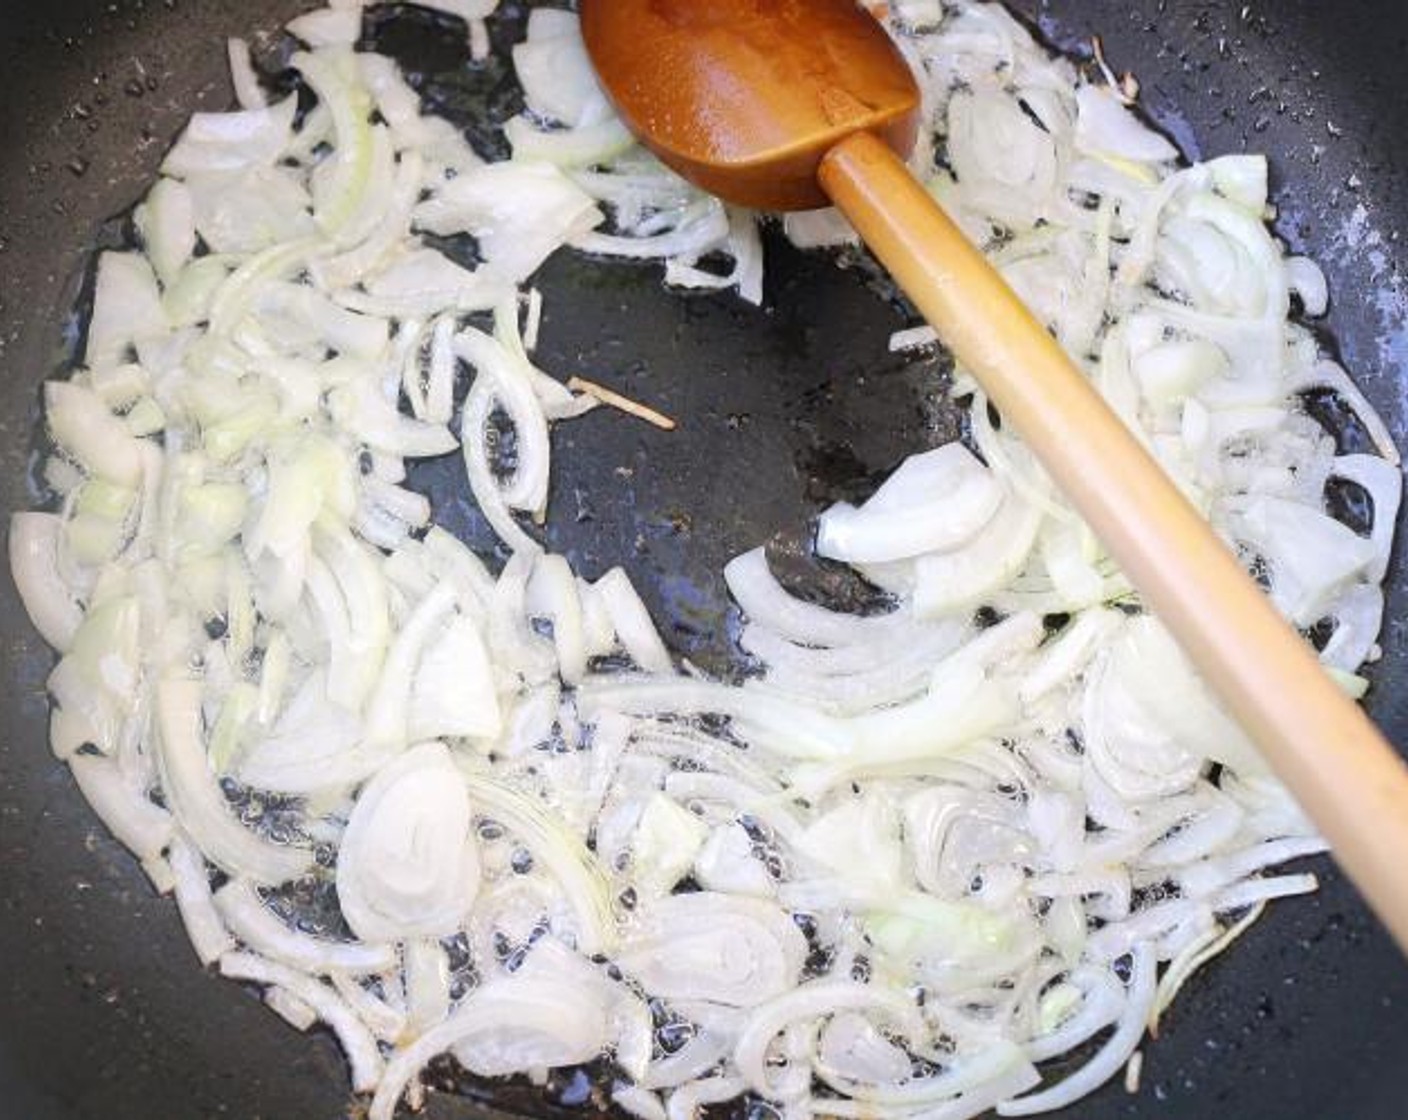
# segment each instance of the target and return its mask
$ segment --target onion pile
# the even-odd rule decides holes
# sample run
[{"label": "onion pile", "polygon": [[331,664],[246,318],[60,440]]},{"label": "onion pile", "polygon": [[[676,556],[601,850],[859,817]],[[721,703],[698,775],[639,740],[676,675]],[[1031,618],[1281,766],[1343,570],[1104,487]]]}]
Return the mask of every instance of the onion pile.
[{"label": "onion pile", "polygon": [[[1270,900],[1315,889],[1313,875],[1271,870],[1325,846],[1042,470],[960,370],[953,393],[970,401],[972,440],[915,454],[865,503],[822,512],[816,549],[892,594],[886,613],[838,613],[785,591],[757,550],[724,573],[744,617],[741,648],[766,669],[738,686],[679,672],[623,571],[587,583],[534,539],[549,493],[551,428],[594,405],[533,364],[539,265],[557,250],[664,260],[667,283],[762,296],[760,220],[697,192],[636,147],[598,89],[571,12],[535,9],[513,59],[529,108],[506,127],[513,158],[486,164],[452,125],[426,113],[391,60],[359,51],[360,4],[344,0],[292,22],[293,65],[310,97],[269,102],[241,42],[229,48],[240,109],[194,115],[136,214],[137,246],[101,255],[81,370],[45,388],[54,510],[14,516],[10,566],[37,629],[57,649],[50,743],[104,823],[178,905],[201,961],[262,989],[269,1006],[301,1030],[321,1021],[338,1034],[374,1120],[387,1120],[439,1054],[489,1078],[611,1059],[611,1099],[642,1120],[693,1118],[703,1106],[754,1093],[784,1115],[926,1120],[1041,1113],[1077,1101],[1119,1072],[1189,975],[1236,939]],[[890,5],[890,26],[923,82],[930,125],[914,166],[1301,628],[1320,637],[1324,666],[1357,696],[1373,658],[1402,477],[1383,423],[1291,311],[1325,312],[1325,277],[1269,234],[1265,160],[1243,154],[1185,167],[1170,144],[994,5],[913,0]],[[406,481],[407,461],[455,453],[510,558],[496,571],[441,528]],[[1344,454],[1300,404],[1310,391],[1339,395],[1377,442],[1377,454]],[[1330,481],[1359,488],[1372,505],[1372,526],[1346,526],[1326,510]],[[824,212],[785,220],[799,246],[846,243],[845,222]],[[484,52],[493,0],[435,0]],[[289,884],[338,902],[321,926],[288,922]],[[420,235],[472,235],[479,263],[452,262]],[[1095,1040],[1092,1058],[1073,1074],[1048,1079],[1039,1064]],[[509,424],[516,460],[500,462],[492,430]],[[896,347],[928,344],[923,327],[899,333]]]}]

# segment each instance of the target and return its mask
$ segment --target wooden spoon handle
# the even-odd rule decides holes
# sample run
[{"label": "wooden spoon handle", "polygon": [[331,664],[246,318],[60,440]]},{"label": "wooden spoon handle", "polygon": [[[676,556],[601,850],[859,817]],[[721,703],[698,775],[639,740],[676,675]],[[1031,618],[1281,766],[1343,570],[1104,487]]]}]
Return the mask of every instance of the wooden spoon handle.
[{"label": "wooden spoon handle", "polygon": [[1404,950],[1408,952],[1408,769],[1360,708],[1339,690],[1306,643],[1283,619],[1225,546],[1040,323],[884,142],[859,132],[836,147],[820,165],[820,184],[999,409],[1004,422],[1014,427],[1243,726],[1331,844],[1337,857]]}]

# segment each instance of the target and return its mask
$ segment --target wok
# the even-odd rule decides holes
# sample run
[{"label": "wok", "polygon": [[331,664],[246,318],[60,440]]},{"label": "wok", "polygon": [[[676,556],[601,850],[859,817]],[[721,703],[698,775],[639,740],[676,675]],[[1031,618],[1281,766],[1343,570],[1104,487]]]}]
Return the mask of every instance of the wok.
[{"label": "wok", "polygon": [[[676,650],[709,667],[727,663],[727,602],[719,572],[727,557],[768,538],[785,562],[803,555],[807,517],[821,502],[861,494],[910,451],[951,437],[957,420],[936,401],[941,363],[887,358],[887,334],[909,321],[868,272],[792,251],[771,239],[767,306],[751,310],[729,297],[684,297],[664,291],[656,267],[591,267],[565,256],[550,264],[542,283],[549,297],[540,360],[548,370],[595,372],[686,421],[676,434],[655,433],[599,414],[560,429],[550,544],[592,576],[620,561],[636,579]],[[3,732],[0,736],[0,1116],[22,1120],[342,1117],[350,1110],[342,1059],[327,1035],[298,1036],[237,987],[199,970],[174,912],[95,822],[45,744],[47,651],[28,624],[8,578],[0,578]],[[1251,148],[1272,153],[1283,238],[1325,264],[1336,299],[1327,330],[1402,443],[1408,436],[1408,304],[1399,285],[1408,250],[1396,232],[1408,221],[1408,159],[1399,148],[1408,119],[1408,9],[1393,0],[1276,0],[1021,0],[1018,6],[1058,42],[1077,46],[1098,30],[1114,63],[1139,73],[1146,107],[1191,153],[1208,155]],[[0,21],[0,357],[1,509],[20,509],[35,501],[40,381],[67,360],[91,250],[122,234],[113,218],[135,203],[189,111],[229,105],[222,39],[277,29],[299,0],[7,0]],[[1083,1119],[1233,1116],[1246,1120],[1397,1120],[1408,1102],[1408,968],[1340,875],[1323,863],[1320,895],[1276,906],[1236,949],[1191,982],[1147,1054],[1141,1095],[1112,1086],[1072,1111]],[[479,122],[515,111],[514,92],[500,65],[463,77],[456,37],[387,34],[444,104]],[[1408,742],[1408,572],[1399,558],[1371,711],[1397,743]],[[436,501],[437,518],[480,546],[489,543],[450,462],[416,476]],[[430,1116],[542,1115],[550,1109],[536,1092],[480,1086],[478,1104],[432,1094]],[[570,1099],[581,1085],[564,1078],[555,1095]]]}]

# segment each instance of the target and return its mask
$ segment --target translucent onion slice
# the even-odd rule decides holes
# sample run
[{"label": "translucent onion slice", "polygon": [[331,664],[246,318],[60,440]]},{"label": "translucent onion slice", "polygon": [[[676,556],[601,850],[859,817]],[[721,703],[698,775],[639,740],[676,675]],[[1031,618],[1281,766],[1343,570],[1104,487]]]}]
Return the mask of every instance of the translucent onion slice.
[{"label": "translucent onion slice", "polygon": [[396,954],[391,945],[339,942],[302,933],[288,925],[265,905],[252,883],[236,879],[223,886],[214,896],[215,905],[230,930],[252,950],[270,959],[310,973],[327,974],[334,971],[355,976],[388,972],[398,964]]},{"label": "translucent onion slice", "polygon": [[336,1035],[351,1066],[353,1090],[360,1093],[371,1093],[382,1081],[385,1065],[373,1035],[347,1004],[332,989],[302,972],[246,952],[231,952],[222,957],[219,963],[221,974],[230,978],[283,989],[310,1008]]},{"label": "translucent onion slice", "polygon": [[699,892],[665,897],[647,907],[631,937],[623,943],[615,958],[620,966],[653,993],[667,999],[705,1000],[730,1006],[751,1007],[790,991],[799,980],[807,952],[806,942],[789,916],[771,902]]},{"label": "translucent onion slice", "polygon": [[233,814],[207,762],[202,733],[201,686],[194,680],[166,679],[156,686],[156,713],[159,758],[163,784],[173,812],[205,856],[229,874],[245,876],[259,883],[280,884],[299,877],[311,868],[314,854],[309,850],[274,844],[246,828]]},{"label": "translucent onion slice", "polygon": [[428,744],[413,749],[379,771],[359,796],[339,849],[337,880],[340,905],[348,923],[362,940],[374,943],[417,937],[447,936],[459,928],[478,891],[480,872],[478,846],[470,831],[471,810],[467,791],[444,745]]},{"label": "translucent onion slice", "polygon": [[58,515],[26,512],[11,515],[8,546],[10,570],[29,617],[46,642],[61,653],[69,648],[83,620],[82,609],[61,573],[59,558],[64,522]]}]

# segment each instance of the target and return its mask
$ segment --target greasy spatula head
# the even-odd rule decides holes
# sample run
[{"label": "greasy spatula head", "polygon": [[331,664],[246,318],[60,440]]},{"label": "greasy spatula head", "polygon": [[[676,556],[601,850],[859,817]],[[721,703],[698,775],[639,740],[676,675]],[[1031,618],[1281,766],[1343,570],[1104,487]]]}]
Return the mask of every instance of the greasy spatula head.
[{"label": "greasy spatula head", "polygon": [[877,134],[904,155],[913,147],[919,122],[920,92],[907,64],[880,25],[853,0],[581,0],[581,19],[586,45],[607,93],[630,128],[665,162],[693,182],[733,203],[763,210],[800,210],[830,205],[816,181],[821,157],[848,136],[862,130]]}]

